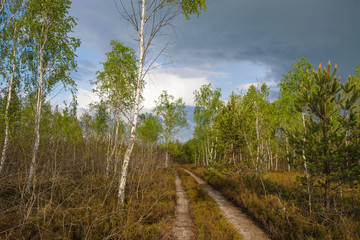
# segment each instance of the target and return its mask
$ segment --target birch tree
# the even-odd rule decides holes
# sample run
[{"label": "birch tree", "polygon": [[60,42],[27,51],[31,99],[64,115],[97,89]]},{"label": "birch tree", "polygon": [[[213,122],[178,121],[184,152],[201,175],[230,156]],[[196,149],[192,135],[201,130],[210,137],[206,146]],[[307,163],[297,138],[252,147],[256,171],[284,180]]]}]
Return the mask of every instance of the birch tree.
[{"label": "birch tree", "polygon": [[110,149],[108,154],[107,161],[106,174],[109,175],[109,171],[111,159],[113,159],[118,143],[118,136],[121,119],[121,114],[131,122],[130,117],[133,104],[132,104],[135,100],[135,96],[137,84],[136,79],[136,74],[137,70],[135,52],[133,49],[126,47],[123,43],[113,40],[110,44],[112,48],[111,52],[106,53],[107,58],[106,62],[102,63],[103,67],[103,71],[97,72],[97,79],[93,82],[97,85],[93,91],[99,95],[100,99],[107,102],[114,115],[114,123],[113,140],[111,144],[109,144]]},{"label": "birch tree", "polygon": [[[1,30],[1,39],[0,62],[0,74],[3,78],[7,84],[7,96],[5,109],[4,114],[5,127],[4,134],[4,139],[1,158],[0,165],[0,175],[1,173],[7,157],[7,152],[9,139],[10,129],[10,122],[9,111],[13,93],[15,90],[16,85],[19,85],[21,60],[20,59],[21,52],[23,48],[19,42],[23,42],[21,36],[21,29],[24,22],[23,18],[20,14],[19,9],[22,9],[24,2],[23,0],[15,0],[11,1],[8,1],[6,9],[2,15],[5,16],[4,19],[13,18],[11,21],[4,22],[4,26]],[[3,2],[0,9],[4,9],[5,0]]]},{"label": "birch tree", "polygon": [[31,1],[32,0],[0,0],[0,29],[5,26],[8,22],[13,21],[13,19],[19,16],[23,11],[27,3]]},{"label": "birch tree", "polygon": [[218,112],[222,105],[222,102],[220,101],[221,93],[221,89],[218,88],[214,90],[211,89],[211,84],[201,86],[200,90],[194,90],[194,100],[196,106],[194,110],[194,119],[196,123],[195,133],[196,137],[202,140],[206,146],[207,156],[209,156],[209,161],[215,160],[216,154],[216,143],[217,143],[213,128],[215,118]]},{"label": "birch tree", "polygon": [[173,96],[168,94],[167,91],[163,91],[156,103],[155,113],[156,111],[157,116],[161,118],[163,125],[163,133],[165,141],[166,154],[165,159],[165,167],[168,167],[169,161],[169,145],[171,141],[172,141],[174,137],[183,127],[187,126],[186,113],[185,109],[185,105],[181,97],[175,100]]},{"label": "birch tree", "polygon": [[[80,44],[80,40],[69,36],[76,23],[74,18],[67,14],[71,4],[71,0],[32,0],[28,5],[26,11],[26,20],[28,40],[32,45],[28,57],[33,60],[29,68],[33,73],[33,84],[37,90],[37,96],[35,120],[35,138],[31,163],[27,180],[26,192],[30,192],[35,169],[37,154],[40,142],[40,125],[42,104],[46,100],[46,96],[56,84],[61,83],[65,86],[75,87],[75,83],[70,76],[70,71],[76,69],[75,54],[76,49]],[[70,89],[74,94],[74,87]]]},{"label": "birch tree", "polygon": [[[114,0],[115,3],[122,17],[132,26],[136,33],[139,46],[138,55],[137,83],[131,125],[129,142],[124,157],[120,178],[118,197],[119,205],[123,206],[124,204],[126,182],[130,157],[134,146],[136,135],[135,136],[140,106],[140,96],[143,90],[143,83],[144,77],[151,68],[157,57],[154,58],[149,61],[148,62],[147,55],[155,38],[160,35],[165,28],[170,27],[177,14],[182,13],[188,20],[191,15],[195,15],[199,16],[201,10],[206,9],[205,0],[132,0],[128,1],[120,0]],[[157,56],[158,56],[163,52],[161,51]]]}]

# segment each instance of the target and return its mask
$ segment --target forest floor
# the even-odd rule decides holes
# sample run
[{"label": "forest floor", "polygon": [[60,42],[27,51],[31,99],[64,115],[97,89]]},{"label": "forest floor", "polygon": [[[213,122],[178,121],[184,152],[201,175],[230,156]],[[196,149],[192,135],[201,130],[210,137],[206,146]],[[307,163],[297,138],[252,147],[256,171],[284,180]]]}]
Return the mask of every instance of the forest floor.
[{"label": "forest floor", "polygon": [[187,170],[185,170],[189,175],[195,179],[202,188],[202,189],[206,191],[211,198],[216,202],[219,208],[224,215],[227,220],[232,224],[237,232],[242,235],[244,240],[252,240],[254,239],[259,240],[268,239],[264,231],[260,228],[245,214],[241,210],[235,206],[228,200],[221,193],[210,186],[203,180],[191,172]]}]

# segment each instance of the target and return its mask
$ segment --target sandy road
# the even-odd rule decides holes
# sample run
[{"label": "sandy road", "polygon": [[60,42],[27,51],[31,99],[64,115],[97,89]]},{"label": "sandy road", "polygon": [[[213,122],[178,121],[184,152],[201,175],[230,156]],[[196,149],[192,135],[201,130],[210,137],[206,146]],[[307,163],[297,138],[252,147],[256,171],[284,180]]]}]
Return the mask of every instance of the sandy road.
[{"label": "sandy road", "polygon": [[224,195],[210,186],[203,180],[194,174],[184,169],[188,174],[194,178],[217,204],[227,220],[231,223],[238,232],[240,234],[244,237],[244,240],[264,240],[268,239],[266,236],[264,231],[253,222],[250,218],[223,196]]},{"label": "sandy road", "polygon": [[181,180],[177,174],[175,176],[175,181],[177,200],[176,213],[176,217],[173,231],[175,238],[175,239],[182,240],[187,240],[194,239],[193,226],[192,218],[191,218],[189,210],[189,204],[187,196],[182,184]]}]

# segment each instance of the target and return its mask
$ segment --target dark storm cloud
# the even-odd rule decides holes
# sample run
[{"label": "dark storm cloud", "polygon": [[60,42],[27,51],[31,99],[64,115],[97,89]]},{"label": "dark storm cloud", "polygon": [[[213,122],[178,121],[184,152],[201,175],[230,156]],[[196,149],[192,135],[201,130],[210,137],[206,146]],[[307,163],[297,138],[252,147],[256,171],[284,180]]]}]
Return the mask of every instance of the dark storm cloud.
[{"label": "dark storm cloud", "polygon": [[70,14],[78,19],[78,25],[75,29],[75,36],[80,38],[82,42],[82,46],[92,50],[99,54],[103,55],[110,50],[109,44],[111,40],[119,40],[132,47],[136,47],[136,43],[132,39],[133,34],[130,27],[122,20],[113,1],[114,0],[73,0],[72,6]]},{"label": "dark storm cloud", "polygon": [[353,73],[356,65],[360,65],[360,1],[356,0],[267,0],[225,0],[221,1],[209,0],[207,12],[200,15],[199,20],[195,18],[187,22],[183,21],[178,25],[182,32],[177,35],[177,41],[173,51],[179,63],[208,66],[230,62],[249,61],[268,65],[272,70],[273,77],[277,79],[289,70],[291,64],[296,59],[307,56],[310,62],[317,66],[321,61],[324,65],[329,59],[339,65],[339,73],[343,75]]}]

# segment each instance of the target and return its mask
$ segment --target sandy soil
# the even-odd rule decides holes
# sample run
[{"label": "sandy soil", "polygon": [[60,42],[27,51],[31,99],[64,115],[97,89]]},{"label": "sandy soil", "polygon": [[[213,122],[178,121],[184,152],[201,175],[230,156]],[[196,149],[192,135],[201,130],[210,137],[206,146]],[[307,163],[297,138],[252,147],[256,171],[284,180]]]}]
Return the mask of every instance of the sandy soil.
[{"label": "sandy soil", "polygon": [[223,213],[225,217],[243,237],[244,240],[263,240],[268,239],[265,234],[263,230],[256,225],[251,219],[238,208],[229,201],[218,191],[214,189],[210,186],[203,180],[194,174],[186,170],[185,171],[191,175],[214,200],[218,205],[220,209]]}]

